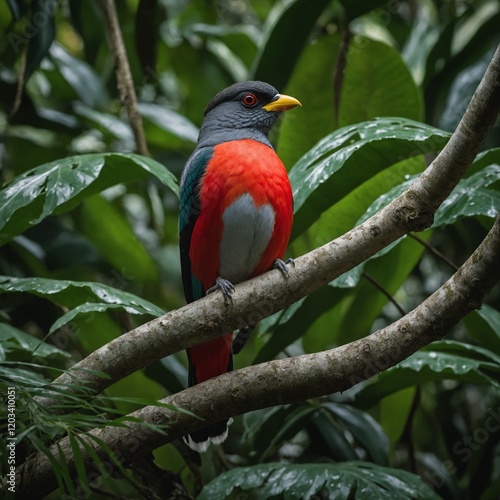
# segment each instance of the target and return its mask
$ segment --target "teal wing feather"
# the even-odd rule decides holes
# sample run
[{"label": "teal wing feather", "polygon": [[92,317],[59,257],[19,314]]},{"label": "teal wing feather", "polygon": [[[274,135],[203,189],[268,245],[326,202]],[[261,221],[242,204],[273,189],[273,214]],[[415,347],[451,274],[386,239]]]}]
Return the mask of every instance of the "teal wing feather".
[{"label": "teal wing feather", "polygon": [[209,162],[213,155],[213,148],[203,148],[195,151],[186,164],[181,178],[180,189],[180,203],[179,226],[181,266],[183,285],[187,302],[192,302],[204,296],[205,292],[200,281],[195,278],[191,271],[191,264],[189,256],[189,252],[193,230],[201,208],[199,195],[201,179]]}]

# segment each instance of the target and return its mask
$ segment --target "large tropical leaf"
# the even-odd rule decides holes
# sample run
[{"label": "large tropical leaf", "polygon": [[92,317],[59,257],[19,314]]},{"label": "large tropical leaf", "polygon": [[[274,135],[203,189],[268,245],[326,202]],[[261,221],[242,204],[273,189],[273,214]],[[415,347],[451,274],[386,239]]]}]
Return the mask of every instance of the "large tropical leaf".
[{"label": "large tropical leaf", "polygon": [[500,210],[500,191],[487,188],[495,182],[500,181],[500,164],[495,165],[490,165],[482,169],[461,181],[439,208],[435,214],[434,223],[434,227],[440,226],[453,223],[458,219],[464,217],[471,217],[479,215],[483,215],[491,218],[496,217]]},{"label": "large tropical leaf", "polygon": [[[26,82],[39,66],[42,60],[47,54],[54,40],[56,32],[55,21],[55,17],[57,9],[53,2],[50,7],[47,2],[41,0],[32,1],[32,8],[30,24],[34,27],[32,37],[27,38],[29,44],[24,78]],[[40,18],[44,20],[41,24],[39,21]]]},{"label": "large tropical leaf", "polygon": [[483,304],[481,309],[474,311],[463,319],[468,331],[469,336],[479,343],[493,352],[500,355],[500,312],[487,304]]},{"label": "large tropical leaf", "polygon": [[275,407],[245,415],[244,420],[246,429],[242,441],[242,446],[254,460],[262,462],[280,445],[287,439],[291,439],[305,424],[317,410],[318,408],[306,402],[278,407]]},{"label": "large tropical leaf", "polygon": [[[451,224],[463,217],[484,216],[492,218],[496,216],[500,210],[500,191],[488,187],[500,181],[500,164],[486,165],[478,170],[478,166],[484,163],[482,157],[470,166],[474,173],[461,180],[455,188],[435,212],[433,228]],[[357,222],[356,225],[360,224],[378,212],[406,190],[418,176],[406,176],[404,181],[376,199]]]},{"label": "large tropical leaf", "polygon": [[150,254],[135,234],[121,211],[99,194],[84,199],[77,216],[77,227],[81,232],[94,246],[105,259],[123,274],[127,275],[129,279],[139,282],[153,282],[157,277],[157,268]]},{"label": "large tropical leaf", "polygon": [[154,176],[176,193],[178,189],[174,176],[161,164],[150,158],[132,154],[105,153],[107,154],[92,154],[69,157],[39,166],[15,178],[10,184],[0,191],[0,244],[5,243],[28,228],[38,223],[52,213],[61,213],[72,208],[84,198],[114,185]]},{"label": "large tropical leaf", "polygon": [[108,93],[103,81],[100,77],[90,65],[84,61],[73,56],[59,44],[56,43],[51,46],[50,55],[52,59],[64,80],[68,83],[77,97],[89,107],[103,109],[107,106],[109,99]]},{"label": "large tropical leaf", "polygon": [[9,360],[20,360],[31,359],[31,356],[35,353],[37,357],[49,359],[52,365],[56,362],[61,362],[70,358],[69,354],[53,345],[43,342],[31,335],[10,325],[4,323],[0,323],[0,361],[4,361],[8,355]]},{"label": "large tropical leaf", "polygon": [[447,141],[449,134],[424,124],[401,118],[380,118],[339,129],[321,140],[296,163],[289,174],[293,190],[295,204],[294,237],[309,227],[320,214],[365,181],[382,170],[406,158],[431,151],[438,151]]},{"label": "large tropical leaf", "polygon": [[369,455],[374,463],[384,466],[388,464],[389,441],[380,424],[370,415],[346,404],[341,404],[328,401],[321,403],[321,408],[325,411],[329,412],[338,423],[343,433],[353,437],[355,442],[349,439],[350,447],[355,451],[362,447]]},{"label": "large tropical leaf", "polygon": [[290,464],[270,463],[247,467],[235,468],[222,474],[204,487],[198,497],[199,500],[220,499],[226,498],[234,491],[254,492],[255,497],[263,500],[279,496],[289,500],[296,499],[306,500],[325,496],[329,498],[365,500],[377,498],[378,499],[405,500],[411,498],[424,498],[435,499],[440,498],[419,477],[404,470],[383,467],[367,462],[344,462],[342,463]]},{"label": "large tropical leaf", "polygon": [[291,166],[320,140],[337,128],[384,116],[395,116],[422,121],[421,93],[412,78],[399,53],[387,44],[360,36],[351,37],[347,43],[338,34],[320,38],[316,43],[307,46],[296,65],[294,72],[286,91],[301,101],[303,107],[291,113],[285,113],[280,131],[277,151],[287,167]]},{"label": "large tropical leaf", "polygon": [[99,312],[114,309],[124,310],[131,314],[158,316],[165,314],[163,310],[150,302],[128,292],[97,283],[89,282],[80,282],[65,280],[57,280],[41,278],[19,278],[0,276],[0,293],[7,293],[22,292],[36,295],[45,298],[58,305],[72,309],[58,320],[51,328],[51,332],[74,318],[78,313]]},{"label": "large tropical leaf", "polygon": [[152,103],[139,103],[138,109],[144,120],[144,125],[146,136],[149,142],[163,149],[170,150],[174,150],[183,149],[190,152],[193,149],[198,137],[198,128],[190,121],[185,117],[169,108]]},{"label": "large tropical leaf", "polygon": [[318,18],[329,2],[328,0],[317,0],[313,2],[306,0],[286,0],[277,3],[268,17],[261,36],[261,45],[259,53],[256,58],[251,72],[253,79],[268,81],[274,85],[281,91],[284,87],[303,48],[310,36],[312,30]]},{"label": "large tropical leaf", "polygon": [[500,389],[500,357],[488,349],[453,341],[438,341],[430,344],[397,365],[384,371],[373,380],[362,386],[356,396],[356,406],[366,410],[386,396],[408,387],[430,381],[446,380],[448,379],[479,384],[488,384]]}]

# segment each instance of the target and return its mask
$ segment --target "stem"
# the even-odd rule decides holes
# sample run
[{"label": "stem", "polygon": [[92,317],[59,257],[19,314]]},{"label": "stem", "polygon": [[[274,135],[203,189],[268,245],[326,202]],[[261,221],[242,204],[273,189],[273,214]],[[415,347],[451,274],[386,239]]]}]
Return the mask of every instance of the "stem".
[{"label": "stem", "polygon": [[114,0],[101,0],[101,5],[106,21],[107,38],[114,58],[117,78],[118,88],[122,104],[125,106],[134,135],[136,143],[137,152],[146,156],[150,156],[147,146],[143,127],[142,118],[138,110],[136,93],[123,39]]},{"label": "stem", "polygon": [[400,314],[402,316],[406,315],[404,310],[390,293],[372,276],[369,273],[363,272],[363,276],[375,286],[383,295],[387,297],[390,302],[394,305]]}]

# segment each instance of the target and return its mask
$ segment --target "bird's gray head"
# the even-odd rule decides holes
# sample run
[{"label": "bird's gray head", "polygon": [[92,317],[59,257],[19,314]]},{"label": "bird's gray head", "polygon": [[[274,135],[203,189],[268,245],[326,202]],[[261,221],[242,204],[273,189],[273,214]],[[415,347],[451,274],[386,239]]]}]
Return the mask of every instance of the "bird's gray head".
[{"label": "bird's gray head", "polygon": [[250,138],[268,144],[267,136],[279,117],[280,113],[299,105],[299,101],[292,97],[280,94],[274,87],[264,82],[256,81],[249,81],[241,83],[236,83],[218,93],[210,102],[205,111],[205,117],[200,130],[198,147],[211,146],[227,141]]}]

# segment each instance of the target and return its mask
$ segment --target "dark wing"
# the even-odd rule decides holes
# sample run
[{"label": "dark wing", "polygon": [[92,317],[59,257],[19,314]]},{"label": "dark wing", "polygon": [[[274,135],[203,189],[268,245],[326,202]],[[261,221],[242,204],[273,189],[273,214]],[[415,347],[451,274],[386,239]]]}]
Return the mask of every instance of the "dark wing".
[{"label": "dark wing", "polygon": [[202,148],[194,153],[188,161],[185,167],[181,178],[180,189],[180,206],[179,221],[180,251],[182,278],[185,296],[188,303],[192,302],[204,296],[205,292],[200,282],[191,274],[191,265],[189,254],[192,234],[201,208],[199,195],[200,187],[200,182],[208,163],[213,155],[213,148]]}]

